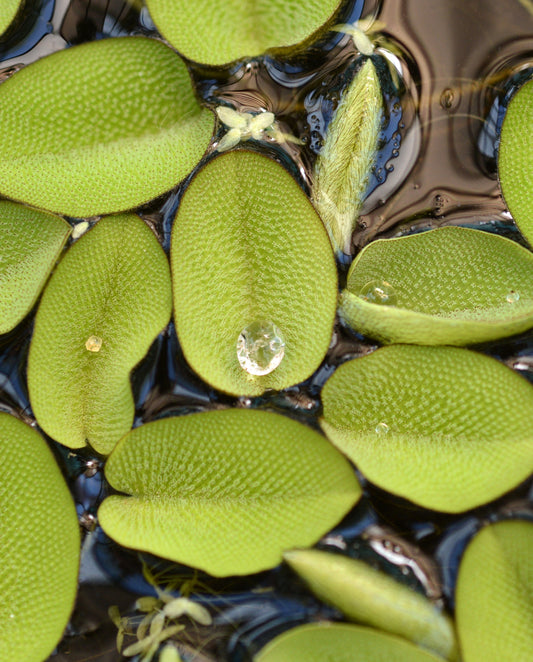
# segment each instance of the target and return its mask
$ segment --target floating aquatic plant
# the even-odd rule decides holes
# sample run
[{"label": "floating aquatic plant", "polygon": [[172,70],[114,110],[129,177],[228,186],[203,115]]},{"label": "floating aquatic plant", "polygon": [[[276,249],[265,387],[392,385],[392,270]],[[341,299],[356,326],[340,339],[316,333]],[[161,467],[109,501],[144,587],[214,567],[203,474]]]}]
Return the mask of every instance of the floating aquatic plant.
[{"label": "floating aquatic plant", "polygon": [[24,3],[23,0],[3,0],[0,6],[0,40],[15,19],[19,10]]}]

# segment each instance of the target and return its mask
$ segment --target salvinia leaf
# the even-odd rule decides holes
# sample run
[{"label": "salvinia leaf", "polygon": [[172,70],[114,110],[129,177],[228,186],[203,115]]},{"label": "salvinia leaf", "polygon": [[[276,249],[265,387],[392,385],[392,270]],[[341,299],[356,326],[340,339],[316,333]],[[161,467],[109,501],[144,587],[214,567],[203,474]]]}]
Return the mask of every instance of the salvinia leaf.
[{"label": "salvinia leaf", "polygon": [[323,622],[303,625],[284,632],[271,641],[254,656],[253,662],[323,662],[328,659],[336,662],[383,662],[387,660],[398,662],[442,662],[442,657],[438,657],[400,638],[370,628],[340,623]]},{"label": "salvinia leaf", "polygon": [[284,559],[304,580],[317,597],[342,611],[347,619],[377,628],[407,639],[449,660],[456,660],[458,653],[452,621],[448,616],[425,597],[374,568],[364,561],[315,549],[285,551]]},{"label": "salvinia leaf", "polygon": [[69,249],[55,271],[45,290],[38,310],[29,354],[28,381],[31,404],[40,426],[55,440],[71,448],[79,448],[88,443],[100,453],[108,454],[121,436],[129,430],[133,422],[134,406],[129,379],[130,372],[146,353],[153,340],[169,321],[171,310],[171,287],[168,261],[151,230],[135,215],[121,215],[103,219]]},{"label": "salvinia leaf", "polygon": [[159,41],[142,37],[124,37],[86,43],[48,56],[21,70],[0,86],[0,131],[3,138],[0,144],[0,191],[3,195],[48,210],[74,216],[90,216],[126,210],[144,203],[169,190],[185,177],[200,159],[208,146],[214,127],[214,113],[200,107],[195,97],[186,66],[172,50]]},{"label": "salvinia leaf", "polygon": [[460,564],[456,593],[456,613],[458,633],[464,662],[499,662],[506,659],[515,662],[529,662],[533,648],[533,557],[531,553],[533,546],[533,523],[528,521],[511,520],[489,525],[482,529],[468,546]]},{"label": "salvinia leaf", "polygon": [[193,4],[186,0],[147,0],[148,9],[161,34],[182,54],[189,59],[205,64],[220,65],[239,59],[263,54],[266,50],[294,45],[309,37],[331,17],[340,4],[339,0],[325,0],[302,3],[297,0],[255,0],[252,4],[247,0],[234,0],[230,3],[219,0],[199,0]]},{"label": "salvinia leaf", "polygon": [[31,309],[42,289],[71,231],[70,225],[59,217],[7,201],[0,201],[0,333],[6,333],[15,327]]},{"label": "salvinia leaf", "polygon": [[406,237],[378,240],[370,244],[356,257],[348,273],[347,286],[341,295],[340,314],[353,328],[384,343],[408,343],[428,345],[463,345],[482,342],[516,334],[533,327],[533,254],[513,241],[490,233],[459,227],[446,227]]},{"label": "salvinia leaf", "polygon": [[515,221],[523,235],[533,244],[533,94],[533,80],[530,80],[516,92],[508,106],[502,127],[498,155],[498,170],[501,187],[505,201]]},{"label": "salvinia leaf", "polygon": [[350,361],[340,366],[326,384],[322,392],[324,410],[321,424],[329,439],[349,457],[369,480],[384,489],[425,507],[445,512],[460,512],[493,500],[523,481],[533,471],[533,387],[524,379],[494,359],[468,350],[450,347],[427,347],[397,345],[382,348],[367,356]]},{"label": "salvinia leaf", "polygon": [[75,507],[69,491],[52,453],[39,433],[21,421],[5,413],[0,413],[0,449],[6,468],[0,486],[0,593],[0,659],[40,662],[49,656],[60,639],[73,607],[77,588],[80,535]]},{"label": "salvinia leaf", "polygon": [[312,194],[312,200],[327,229],[336,252],[350,254],[352,234],[355,226],[368,184],[369,177],[376,153],[383,107],[380,83],[372,60],[367,58],[357,73],[344,95],[332,121],[328,127],[324,144],[316,161]]},{"label": "salvinia leaf", "polygon": [[105,499],[98,512],[99,521],[107,534],[126,547],[144,550],[171,560],[199,568],[215,576],[251,574],[279,564],[283,550],[291,547],[311,545],[342,518],[360,497],[360,489],[351,466],[322,435],[300,423],[280,415],[254,410],[229,409],[159,420],[134,429],[119,443],[106,463],[106,478],[115,489],[132,496],[113,495]]},{"label": "salvinia leaf", "polygon": [[4,34],[10,26],[15,18],[24,0],[3,0],[0,4],[0,41]]},{"label": "salvinia leaf", "polygon": [[[174,309],[177,331],[186,359],[197,373],[215,388],[234,394],[259,395],[267,388],[281,389],[300,382],[310,376],[322,361],[330,342],[337,299],[337,275],[331,246],[320,219],[304,194],[289,174],[273,160],[252,152],[239,150],[219,155],[197,173],[183,196],[173,227],[171,258],[174,298]],[[250,373],[240,362],[237,355],[237,343],[242,330],[252,328],[246,338],[263,342],[265,334],[255,325],[262,322],[277,330],[271,334],[279,348],[284,341],[283,355],[280,363],[268,373]]]}]

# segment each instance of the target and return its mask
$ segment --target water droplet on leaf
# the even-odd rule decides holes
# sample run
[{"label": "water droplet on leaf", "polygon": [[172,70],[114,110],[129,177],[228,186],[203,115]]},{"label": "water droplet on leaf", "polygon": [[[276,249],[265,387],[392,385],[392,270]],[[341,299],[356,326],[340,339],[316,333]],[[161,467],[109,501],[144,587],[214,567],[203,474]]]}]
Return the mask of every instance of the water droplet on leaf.
[{"label": "water droplet on leaf", "polygon": [[378,434],[385,434],[389,432],[389,427],[385,422],[381,422],[377,424],[375,428],[375,432]]},{"label": "water droplet on leaf", "polygon": [[99,352],[102,346],[102,338],[97,336],[91,335],[87,340],[85,344],[86,349],[91,352]]},{"label": "water droplet on leaf", "polygon": [[397,299],[396,293],[391,284],[386,281],[379,281],[377,280],[366,283],[362,288],[359,294],[359,297],[371,303],[383,305],[388,305],[392,306],[396,305]]},{"label": "water droplet on leaf", "polygon": [[509,303],[514,303],[518,302],[520,298],[520,294],[517,292],[513,290],[512,290],[507,293],[506,297],[506,301]]},{"label": "water droplet on leaf", "polygon": [[279,329],[272,321],[261,320],[252,323],[244,328],[240,334],[237,343],[237,357],[242,368],[251,375],[264,375],[268,374],[278,367],[284,357],[285,349],[285,342]]}]

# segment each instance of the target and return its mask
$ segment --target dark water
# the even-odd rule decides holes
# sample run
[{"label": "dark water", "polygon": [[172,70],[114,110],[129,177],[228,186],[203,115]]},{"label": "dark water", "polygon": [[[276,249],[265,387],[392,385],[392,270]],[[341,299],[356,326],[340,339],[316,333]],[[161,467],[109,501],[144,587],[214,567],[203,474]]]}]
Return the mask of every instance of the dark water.
[{"label": "dark water", "polygon": [[[381,77],[386,108],[379,151],[362,214],[353,237],[354,253],[374,238],[400,235],[449,224],[459,224],[500,233],[524,244],[506,208],[497,183],[495,153],[499,129],[510,92],[533,71],[533,17],[520,0],[375,0],[348,0],[335,22],[352,22],[370,14],[383,23],[382,40],[373,57]],[[456,517],[423,510],[363,482],[366,496],[320,546],[366,560],[453,611],[453,592],[459,558],[469,538],[484,522],[510,516],[533,518],[531,480],[496,502]],[[331,33],[304,53],[286,58],[268,56],[217,71],[197,66],[192,68],[200,95],[213,107],[225,103],[244,111],[262,109],[274,112],[282,130],[302,138],[304,145],[250,146],[265,151],[289,168],[304,189],[308,190],[312,168],[331,118],[359,63],[351,38]],[[67,636],[51,660],[120,660],[114,644],[116,629],[107,618],[107,606],[118,603],[123,611],[131,607],[135,594],[151,590],[141,578],[138,556],[109,542],[96,527],[96,508],[106,491],[101,462],[88,451],[74,453],[53,445],[73,492],[81,522],[93,551],[84,555],[78,604]],[[172,323],[158,338],[131,378],[137,405],[135,425],[161,417],[230,406],[274,409],[316,426],[322,386],[340,363],[372,351],[377,345],[337,324],[327,358],[315,374],[302,385],[254,399],[229,397],[215,391],[196,376],[185,363]],[[199,576],[203,599],[216,615],[214,627],[187,632],[183,659],[244,661],[274,635],[295,624],[321,618],[339,618],[339,614],[315,601],[285,568],[252,577],[221,581]],[[0,44],[0,80],[47,53],[86,41],[129,34],[157,35],[147,11],[123,0],[38,0],[29,3],[22,22]],[[10,334],[0,339],[0,408],[34,423],[27,395],[25,366],[32,325],[32,314]],[[494,356],[533,382],[533,333],[476,348]],[[185,184],[139,210],[168,252],[172,220]],[[95,561],[109,574],[110,584],[96,587],[85,569]],[[190,577],[191,570],[164,563],[165,577]],[[339,265],[341,282],[348,264]]]}]

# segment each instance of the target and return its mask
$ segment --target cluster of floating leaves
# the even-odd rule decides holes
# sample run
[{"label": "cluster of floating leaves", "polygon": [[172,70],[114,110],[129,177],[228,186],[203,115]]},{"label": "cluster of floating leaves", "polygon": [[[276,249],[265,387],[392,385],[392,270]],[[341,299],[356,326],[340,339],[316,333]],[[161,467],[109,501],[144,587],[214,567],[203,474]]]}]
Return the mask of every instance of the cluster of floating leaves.
[{"label": "cluster of floating leaves", "polygon": [[[220,11],[215,35],[206,35],[188,1],[147,0],[158,29],[173,47],[145,37],[123,37],[85,44],[49,56],[20,71],[0,86],[0,193],[13,201],[0,201],[0,332],[11,332],[39,300],[28,361],[28,389],[38,426],[52,439],[74,450],[88,445],[106,458],[105,477],[115,491],[98,508],[99,525],[118,543],[203,570],[213,576],[248,575],[286,562],[321,600],[338,608],[350,624],[305,625],[279,636],[255,656],[256,661],[343,659],[355,647],[368,659],[449,660],[526,659],[532,648],[529,599],[521,594],[521,582],[532,585],[533,564],[523,551],[531,544],[533,525],[521,520],[485,527],[469,546],[460,569],[455,624],[443,610],[360,561],[310,548],[352,509],[362,494],[352,463],[375,485],[427,508],[456,514],[489,502],[520,484],[533,470],[533,387],[495,360],[461,347],[522,332],[533,327],[533,256],[516,243],[472,229],[445,228],[410,237],[372,242],[354,259],[339,301],[335,256],[350,252],[351,238],[368,187],[384,104],[370,24],[335,25],[336,0],[295,6],[290,22],[275,3],[263,9],[262,30],[238,32],[257,17],[244,1]],[[0,657],[38,662],[52,652],[68,620],[76,590],[79,534],[74,506],[47,444],[38,432],[10,415],[0,414],[0,444],[15,471],[0,492],[2,555]],[[215,66],[317,38],[330,29],[351,33],[361,62],[336,112],[317,162],[309,198],[281,165],[243,142],[300,142],[281,131],[273,112],[242,113],[225,106],[210,109],[198,103],[184,58]],[[338,367],[322,391],[324,435],[288,417],[264,411],[233,409],[169,418],[131,429],[135,413],[129,375],[173,316],[184,357],[200,378],[226,394],[249,397],[298,385],[318,369],[328,350],[337,309],[346,325],[388,346]],[[533,123],[532,83],[527,83],[511,102],[501,139],[501,180],[506,198],[525,236],[531,238],[531,158],[521,156],[520,134]],[[146,615],[136,627],[137,641],[122,652],[149,661],[167,639],[180,635],[183,615],[208,626],[211,617],[198,604],[156,588],[157,596],[136,605]],[[170,262],[150,228],[131,210],[174,188],[192,172],[173,223]],[[27,493],[37,461],[45,499],[38,513]],[[20,3],[10,1],[0,11],[0,29],[9,29]],[[505,619],[496,609],[495,577],[505,576]],[[119,645],[133,623],[113,609]],[[73,229],[62,217],[101,217],[89,231],[85,220]],[[36,526],[44,553],[37,558],[30,545]],[[179,660],[176,648],[167,644],[158,659]],[[95,99],[111,100],[96,112]],[[226,133],[217,139],[217,116]],[[482,614],[482,628],[471,614]],[[77,241],[63,251],[69,236]]]}]

